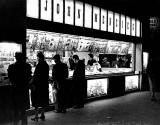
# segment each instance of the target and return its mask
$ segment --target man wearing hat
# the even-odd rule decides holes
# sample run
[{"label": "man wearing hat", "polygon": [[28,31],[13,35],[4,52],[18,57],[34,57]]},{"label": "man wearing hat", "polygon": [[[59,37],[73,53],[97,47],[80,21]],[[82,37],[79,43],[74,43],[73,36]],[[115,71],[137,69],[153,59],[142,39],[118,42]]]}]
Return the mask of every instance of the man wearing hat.
[{"label": "man wearing hat", "polygon": [[17,125],[21,120],[22,124],[23,125],[27,125],[27,118],[26,109],[30,108],[29,107],[29,80],[30,82],[32,72],[31,71],[31,67],[27,62],[26,64],[25,59],[22,53],[20,52],[16,52],[15,54],[16,62],[10,65],[9,64],[8,71],[8,76],[10,81],[12,85],[12,99],[14,111],[14,117],[13,119],[14,125]]}]

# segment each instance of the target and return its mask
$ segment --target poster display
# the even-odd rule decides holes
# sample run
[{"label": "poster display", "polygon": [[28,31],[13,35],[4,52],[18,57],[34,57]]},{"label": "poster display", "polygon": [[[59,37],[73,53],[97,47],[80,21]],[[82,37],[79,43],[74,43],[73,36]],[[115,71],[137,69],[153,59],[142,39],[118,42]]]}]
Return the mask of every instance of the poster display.
[{"label": "poster display", "polygon": [[83,27],[83,3],[78,1],[76,1],[75,4],[75,25],[78,26],[79,26]]},{"label": "poster display", "polygon": [[107,93],[108,79],[106,78],[104,79],[99,79],[87,80],[87,97],[96,97],[103,96],[107,95]]},{"label": "poster display", "polygon": [[118,13],[115,13],[114,16],[114,31],[115,33],[119,33],[120,28],[119,25],[120,21],[120,17]]},{"label": "poster display", "polygon": [[131,22],[131,35],[134,36],[135,36],[135,19],[132,19]]},{"label": "poster display", "polygon": [[8,74],[7,70],[9,65],[15,62],[16,61],[14,55],[15,57],[15,52],[21,52],[22,50],[21,45],[16,43],[13,43],[4,42],[0,43],[0,85],[5,85],[9,84]]},{"label": "poster display", "polygon": [[93,6],[93,20],[92,18],[93,24],[93,29],[95,29],[99,30],[100,26],[100,8]]},{"label": "poster display", "polygon": [[41,0],[41,13],[40,17],[41,19],[51,21],[51,14],[52,16],[51,12],[52,8],[51,7],[51,0]]},{"label": "poster display", "polygon": [[107,31],[107,11],[103,9],[101,9],[101,25],[100,29],[103,31]]},{"label": "poster display", "polygon": [[108,32],[113,32],[113,12],[112,11],[108,11]]},{"label": "poster display", "polygon": [[126,91],[136,89],[138,89],[139,84],[139,80],[138,75],[133,75],[135,76],[125,76],[125,89]]},{"label": "poster display", "polygon": [[88,4],[85,4],[85,19],[84,26],[87,28],[91,28],[92,24],[92,6]]},{"label": "poster display", "polygon": [[130,30],[131,26],[131,21],[130,17],[127,16],[126,19],[126,35],[131,35],[131,28]]},{"label": "poster display", "polygon": [[36,18],[38,18],[39,14],[39,0],[27,0],[27,17]]},{"label": "poster display", "polygon": [[74,21],[74,17],[73,19],[74,13],[74,5],[73,0],[65,0],[65,24],[68,24],[73,25]]},{"label": "poster display", "polygon": [[63,0],[54,0],[53,5],[53,21],[56,22],[63,23]]},{"label": "poster display", "polygon": [[125,30],[126,28],[125,24],[126,24],[125,20],[125,16],[123,15],[121,15],[120,28],[120,32],[121,34],[125,34]]}]

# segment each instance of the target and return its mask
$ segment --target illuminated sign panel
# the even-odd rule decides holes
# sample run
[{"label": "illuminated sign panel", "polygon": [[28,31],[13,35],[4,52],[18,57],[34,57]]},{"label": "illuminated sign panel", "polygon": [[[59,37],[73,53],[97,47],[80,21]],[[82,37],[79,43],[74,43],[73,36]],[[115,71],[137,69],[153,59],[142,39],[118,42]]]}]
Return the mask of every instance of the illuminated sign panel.
[{"label": "illuminated sign panel", "polygon": [[37,0],[27,0],[27,17],[38,18],[39,14],[39,1]]},{"label": "illuminated sign panel", "polygon": [[100,23],[100,9],[97,7],[93,7],[93,20],[92,18],[93,22],[93,29],[99,29]]},{"label": "illuminated sign panel", "polygon": [[140,37],[140,21],[138,20],[136,20],[136,36],[139,37]]},{"label": "illuminated sign panel", "polygon": [[131,31],[130,26],[131,28],[130,23],[131,25],[130,17],[126,17],[126,35],[131,35]]},{"label": "illuminated sign panel", "polygon": [[74,5],[73,0],[65,0],[65,24],[69,24],[73,25],[73,20],[74,22],[73,17],[74,14],[72,13],[74,13],[73,8],[74,10]]},{"label": "illuminated sign panel", "polygon": [[134,36],[135,36],[135,19],[132,19],[131,22],[131,35]]},{"label": "illuminated sign panel", "polygon": [[113,12],[112,11],[108,11],[108,32],[113,32]]},{"label": "illuminated sign panel", "polygon": [[92,20],[91,21],[92,17],[92,6],[88,4],[85,4],[85,27],[90,28],[91,28]]},{"label": "illuminated sign panel", "polygon": [[107,29],[107,11],[103,9],[101,9],[101,30],[106,31]]},{"label": "illuminated sign panel", "polygon": [[123,15],[121,15],[120,28],[120,32],[121,34],[125,34],[125,27],[126,29],[125,23],[126,25],[125,20],[125,16]]},{"label": "illuminated sign panel", "polygon": [[41,0],[41,18],[40,16],[41,19],[51,21],[51,9],[52,11],[51,6],[51,0]]},{"label": "illuminated sign panel", "polygon": [[119,33],[119,31],[120,27],[119,29],[120,18],[118,13],[115,13],[114,24],[114,31],[115,33]]},{"label": "illuminated sign panel", "polygon": [[54,0],[53,5],[53,20],[54,22],[58,22],[63,23],[63,0]]},{"label": "illuminated sign panel", "polygon": [[80,26],[83,27],[83,3],[81,2],[76,1],[75,6],[75,24],[76,26]]}]

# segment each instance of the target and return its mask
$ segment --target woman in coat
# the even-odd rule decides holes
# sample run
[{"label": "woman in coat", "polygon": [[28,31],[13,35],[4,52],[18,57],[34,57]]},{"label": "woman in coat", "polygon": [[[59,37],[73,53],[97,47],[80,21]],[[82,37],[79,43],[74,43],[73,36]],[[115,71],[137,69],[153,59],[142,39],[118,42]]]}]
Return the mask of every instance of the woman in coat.
[{"label": "woman in coat", "polygon": [[38,64],[36,66],[32,81],[31,90],[32,106],[35,107],[35,117],[30,120],[32,120],[37,121],[39,117],[38,116],[38,107],[42,107],[40,119],[43,120],[45,120],[45,114],[44,116],[45,107],[49,105],[49,81],[48,83],[49,75],[49,67],[44,58],[44,56],[42,52],[39,52],[37,55],[38,60]]}]

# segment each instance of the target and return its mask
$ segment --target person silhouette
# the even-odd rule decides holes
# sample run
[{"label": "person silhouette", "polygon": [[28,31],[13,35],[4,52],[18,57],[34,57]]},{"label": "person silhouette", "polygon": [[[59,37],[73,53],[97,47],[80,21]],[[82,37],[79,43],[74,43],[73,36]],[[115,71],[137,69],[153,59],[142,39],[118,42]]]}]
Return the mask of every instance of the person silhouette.
[{"label": "person silhouette", "polygon": [[16,62],[10,65],[9,64],[8,71],[8,76],[12,86],[12,99],[14,111],[14,115],[13,124],[16,125],[21,121],[22,123],[22,125],[27,125],[27,119],[26,108],[27,110],[30,106],[29,105],[29,82],[31,78],[31,75],[32,73],[30,64],[26,63],[23,54],[20,52],[16,52],[15,54]]}]

